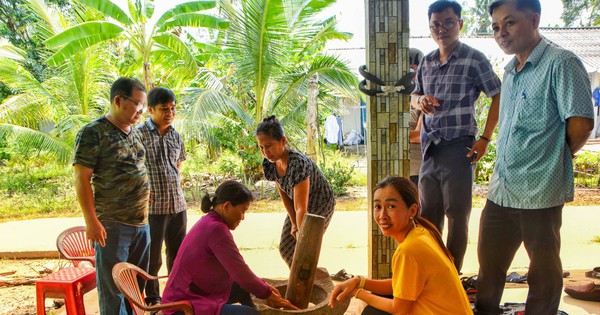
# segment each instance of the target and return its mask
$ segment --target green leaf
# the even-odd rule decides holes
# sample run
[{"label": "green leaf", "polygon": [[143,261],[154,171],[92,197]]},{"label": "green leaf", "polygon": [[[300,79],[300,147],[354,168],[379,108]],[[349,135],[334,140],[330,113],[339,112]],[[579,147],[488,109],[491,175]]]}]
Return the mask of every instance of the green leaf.
[{"label": "green leaf", "polygon": [[76,53],[82,50],[90,47],[98,43],[105,41],[109,39],[113,39],[117,38],[119,34],[113,34],[109,33],[107,34],[96,34],[83,38],[71,41],[50,57],[47,62],[51,66],[60,66],[68,59]]},{"label": "green leaf", "polygon": [[108,0],[76,0],[79,2],[87,6],[98,10],[104,14],[126,25],[132,25],[133,21],[130,18],[119,6]]},{"label": "green leaf", "polygon": [[195,73],[196,66],[194,57],[189,50],[185,43],[181,41],[179,37],[171,33],[161,33],[163,34],[153,36],[153,40],[158,44],[165,46],[176,52],[180,59],[184,60],[184,61],[190,72]]},{"label": "green leaf", "polygon": [[176,16],[168,20],[161,26],[161,30],[167,30],[176,27],[203,27],[213,29],[223,30],[229,28],[231,23],[229,21],[216,17],[209,15],[197,13],[183,13]]},{"label": "green leaf", "polygon": [[24,56],[27,55],[25,51],[11,44],[8,40],[2,39],[0,39],[0,57],[4,57],[16,60],[24,60]]},{"label": "green leaf", "polygon": [[109,38],[117,37],[124,29],[120,26],[110,22],[94,21],[89,22],[84,22],[70,28],[46,40],[44,43],[47,47],[52,49],[76,40],[87,38],[97,35],[111,35]]},{"label": "green leaf", "polygon": [[147,19],[151,19],[154,13],[155,8],[154,1],[152,0],[146,0],[144,4],[144,14]]},{"label": "green leaf", "polygon": [[41,94],[47,94],[47,92],[37,79],[26,69],[20,64],[14,60],[6,58],[0,58],[0,81],[8,87],[16,91],[33,90],[38,92]]},{"label": "green leaf", "polygon": [[174,8],[167,11],[157,20],[156,24],[160,29],[163,23],[173,17],[180,14],[196,12],[211,9],[216,7],[216,1],[212,0],[204,0],[202,1],[196,1],[184,3],[175,6]]},{"label": "green leaf", "polygon": [[73,150],[72,145],[50,135],[39,131],[19,126],[1,123],[0,124],[0,138],[7,137],[14,141],[18,141],[21,145],[33,148],[36,148],[43,153],[49,153],[55,155],[62,163],[68,163],[72,158]]}]

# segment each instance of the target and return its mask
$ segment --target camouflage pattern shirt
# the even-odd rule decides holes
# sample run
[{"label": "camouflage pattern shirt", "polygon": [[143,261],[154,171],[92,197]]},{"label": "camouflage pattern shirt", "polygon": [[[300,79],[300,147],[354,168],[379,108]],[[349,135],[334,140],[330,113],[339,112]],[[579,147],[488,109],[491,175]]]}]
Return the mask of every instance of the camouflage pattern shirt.
[{"label": "camouflage pattern shirt", "polygon": [[95,209],[98,219],[102,221],[112,221],[135,226],[142,226],[148,224],[149,184],[145,163],[145,149],[138,129],[132,126],[129,134],[125,133],[110,122],[107,118],[103,116],[83,127],[76,137],[74,163],[88,168],[93,169],[92,182]]}]

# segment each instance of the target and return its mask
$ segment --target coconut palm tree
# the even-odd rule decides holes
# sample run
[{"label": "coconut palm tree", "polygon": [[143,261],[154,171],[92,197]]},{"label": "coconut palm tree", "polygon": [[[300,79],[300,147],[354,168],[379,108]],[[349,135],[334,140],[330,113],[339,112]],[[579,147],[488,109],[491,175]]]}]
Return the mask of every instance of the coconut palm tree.
[{"label": "coconut palm tree", "polygon": [[97,10],[107,17],[110,21],[100,20],[86,21],[67,29],[46,41],[46,47],[58,50],[48,59],[48,63],[53,66],[59,66],[79,51],[93,46],[101,42],[110,41],[122,42],[136,52],[135,58],[143,77],[143,82],[149,90],[155,83],[152,71],[159,67],[152,62],[161,61],[170,68],[178,67],[193,78],[197,71],[197,65],[193,53],[185,42],[189,39],[185,35],[185,28],[204,28],[220,30],[226,29],[230,24],[226,20],[199,12],[214,8],[217,4],[212,0],[200,0],[179,4],[164,13],[153,23],[152,19],[154,14],[154,0],[128,0],[129,15],[116,4],[109,0],[76,0],[81,4]]},{"label": "coconut palm tree", "polygon": [[[199,88],[189,89],[185,98],[187,119],[186,124],[197,129],[206,139],[211,130],[218,129],[219,118],[232,120],[243,126],[244,133],[250,136],[257,122],[267,115],[274,114],[284,123],[289,134],[305,134],[307,124],[305,120],[309,80],[318,73],[317,94],[319,103],[338,107],[336,97],[348,97],[358,100],[356,76],[350,71],[346,63],[336,56],[323,53],[325,42],[334,39],[347,40],[351,35],[337,30],[335,17],[320,22],[315,16],[336,0],[315,0],[311,1],[293,0],[252,0],[240,1],[220,0],[221,15],[232,23],[219,43],[224,51],[218,65],[212,69],[203,69],[197,79]],[[244,116],[235,116],[236,112],[245,112]],[[216,110],[221,110],[219,115],[215,115]],[[244,153],[251,148],[243,148]]]},{"label": "coconut palm tree", "polygon": [[[103,46],[82,50],[74,54],[59,67],[51,71],[52,76],[40,83],[23,65],[23,52],[8,44],[0,45],[0,81],[17,93],[0,103],[0,138],[6,138],[25,151],[34,151],[53,154],[63,163],[71,160],[75,135],[80,127],[102,114],[108,109],[109,85],[115,78],[116,69],[114,56]],[[43,40],[63,31],[74,17],[87,15],[85,11],[79,11],[71,17],[62,12],[48,7],[43,0],[29,0],[28,8],[37,18],[37,23],[31,25],[31,30],[35,37]]]}]

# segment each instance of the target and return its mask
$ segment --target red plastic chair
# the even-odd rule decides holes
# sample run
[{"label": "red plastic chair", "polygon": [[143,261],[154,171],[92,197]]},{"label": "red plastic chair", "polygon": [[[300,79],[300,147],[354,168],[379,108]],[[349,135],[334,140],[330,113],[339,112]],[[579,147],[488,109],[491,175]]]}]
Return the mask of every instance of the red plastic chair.
[{"label": "red plastic chair", "polygon": [[87,261],[91,263],[91,267],[95,267],[95,251],[86,235],[86,226],[76,226],[63,231],[58,237],[56,242],[57,248],[62,257],[72,261],[75,267],[78,267],[82,262]]},{"label": "red plastic chair", "polygon": [[187,300],[149,306],[145,303],[144,297],[140,289],[140,285],[138,281],[138,276],[146,281],[151,280],[157,280],[162,278],[166,278],[166,276],[155,277],[148,274],[140,268],[132,264],[125,262],[120,262],[115,264],[112,270],[113,279],[118,289],[130,303],[135,315],[143,315],[147,312],[156,312],[167,309],[184,311],[184,315],[194,315],[193,305]]}]

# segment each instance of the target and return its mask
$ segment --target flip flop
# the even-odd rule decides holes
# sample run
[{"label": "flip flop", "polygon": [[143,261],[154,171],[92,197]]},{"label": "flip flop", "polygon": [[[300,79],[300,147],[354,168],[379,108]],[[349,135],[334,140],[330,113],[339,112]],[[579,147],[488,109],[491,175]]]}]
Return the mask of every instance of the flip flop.
[{"label": "flip flop", "polygon": [[527,277],[526,275],[524,276],[521,275],[516,272],[511,272],[506,278],[506,282],[509,283],[522,283],[527,281]]},{"label": "flip flop", "polygon": [[475,275],[468,277],[464,277],[460,278],[461,283],[464,289],[467,290],[472,289],[476,289],[477,275]]},{"label": "flip flop", "polygon": [[349,274],[344,270],[346,269],[342,269],[336,273],[331,275],[331,279],[337,281],[345,281],[354,277],[353,275]]},{"label": "flip flop", "polygon": [[596,267],[592,269],[594,270],[587,271],[585,272],[585,276],[591,278],[600,278],[600,267]]}]

